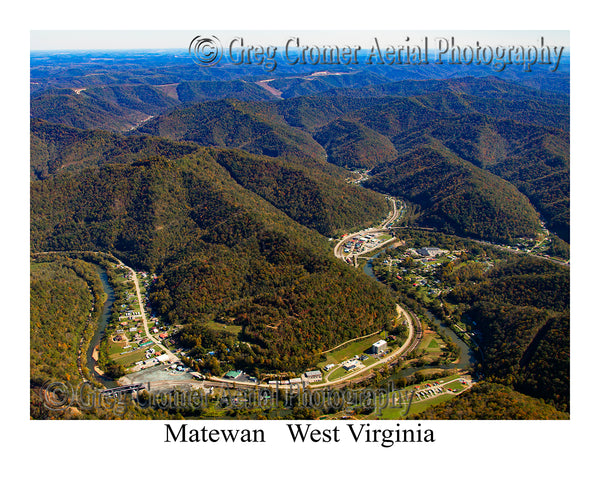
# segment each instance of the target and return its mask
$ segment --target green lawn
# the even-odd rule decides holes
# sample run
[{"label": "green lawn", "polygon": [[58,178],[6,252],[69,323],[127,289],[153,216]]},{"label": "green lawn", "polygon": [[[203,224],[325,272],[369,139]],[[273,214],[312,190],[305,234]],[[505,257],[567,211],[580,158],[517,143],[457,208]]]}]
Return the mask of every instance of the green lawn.
[{"label": "green lawn", "polygon": [[331,372],[330,376],[328,378],[329,381],[332,381],[342,377],[351,372],[355,372],[357,370],[356,369],[349,372],[347,372],[344,368],[340,366]]},{"label": "green lawn", "polygon": [[326,354],[326,359],[318,363],[317,367],[322,368],[326,365],[331,363],[338,364],[356,355],[360,355],[366,352],[370,348],[372,344],[381,339],[385,339],[387,336],[387,332],[382,332],[354,342],[352,342],[338,349]]},{"label": "green lawn", "polygon": [[120,353],[123,349],[124,346],[126,346],[126,342],[113,342],[110,339],[109,343],[109,347],[108,352],[109,356],[115,355],[116,354],[120,354]]},{"label": "green lawn", "polygon": [[114,361],[114,362],[121,365],[126,366],[132,365],[141,360],[145,360],[145,353],[147,349],[155,345],[150,345],[145,348],[126,354],[122,355],[118,354],[110,358]]},{"label": "green lawn", "polygon": [[214,321],[209,321],[206,325],[210,329],[218,331],[225,331],[233,334],[237,336],[242,332],[242,325],[231,325],[218,322]]}]

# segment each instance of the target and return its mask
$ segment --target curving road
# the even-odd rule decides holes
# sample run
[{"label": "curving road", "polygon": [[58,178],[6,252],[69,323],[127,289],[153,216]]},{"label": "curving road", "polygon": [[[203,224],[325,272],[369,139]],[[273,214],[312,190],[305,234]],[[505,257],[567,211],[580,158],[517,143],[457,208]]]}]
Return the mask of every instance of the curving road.
[{"label": "curving road", "polygon": [[357,257],[365,255],[386,245],[395,241],[397,239],[393,238],[364,251],[347,255],[344,255],[343,250],[343,245],[354,238],[370,234],[387,233],[389,226],[401,216],[401,210],[398,210],[396,203],[396,199],[392,197],[388,197],[388,199],[392,205],[392,209],[386,218],[379,226],[366,229],[346,235],[346,236],[338,241],[334,248],[334,254],[336,257],[345,261],[349,258],[352,259],[353,266],[358,267]]}]

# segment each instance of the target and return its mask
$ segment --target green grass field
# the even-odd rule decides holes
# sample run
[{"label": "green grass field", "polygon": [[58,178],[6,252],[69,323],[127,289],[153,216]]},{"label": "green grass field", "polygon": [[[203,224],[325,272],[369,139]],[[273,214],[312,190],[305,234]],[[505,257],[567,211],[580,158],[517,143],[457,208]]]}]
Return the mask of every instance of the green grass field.
[{"label": "green grass field", "polygon": [[123,347],[126,346],[126,342],[114,342],[111,340],[109,340],[108,347],[108,352],[109,356],[116,355],[114,354],[119,354],[123,351]]},{"label": "green grass field", "polygon": [[344,376],[348,373],[343,367],[339,367],[334,370],[331,373],[328,378],[329,382],[335,380]]},{"label": "green grass field", "polygon": [[356,355],[360,355],[366,352],[371,346],[375,342],[381,339],[385,339],[387,335],[386,331],[381,333],[372,335],[368,337],[348,344],[340,348],[326,354],[326,359],[317,364],[317,368],[322,368],[326,365],[331,363],[338,364]]},{"label": "green grass field", "polygon": [[125,367],[130,366],[141,360],[145,360],[145,353],[147,349],[155,345],[149,345],[148,347],[129,353],[123,355],[117,354],[110,357],[115,363],[125,366]]},{"label": "green grass field", "polygon": [[213,330],[220,331],[225,331],[233,334],[237,336],[242,332],[242,325],[230,325],[214,321],[207,322],[207,327]]}]

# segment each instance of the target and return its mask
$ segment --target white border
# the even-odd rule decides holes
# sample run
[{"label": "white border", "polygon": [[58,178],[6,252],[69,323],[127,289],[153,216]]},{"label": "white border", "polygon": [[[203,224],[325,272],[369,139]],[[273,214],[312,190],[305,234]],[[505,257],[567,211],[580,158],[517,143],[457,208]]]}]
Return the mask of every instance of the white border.
[{"label": "white border", "polygon": [[[328,478],[356,478],[375,475],[439,475],[444,478],[484,477],[489,478],[519,477],[558,478],[580,471],[595,471],[597,413],[594,405],[596,345],[598,337],[598,317],[595,305],[597,261],[592,250],[597,239],[597,155],[598,95],[596,59],[595,16],[571,3],[552,1],[532,4],[513,0],[487,4],[480,2],[330,2],[304,1],[296,3],[276,1],[217,4],[161,2],[125,2],[112,0],[101,2],[29,2],[19,5],[16,15],[6,14],[2,39],[6,58],[2,76],[4,99],[9,105],[3,112],[4,173],[2,186],[4,266],[2,278],[6,304],[4,338],[9,351],[3,352],[8,376],[4,381],[2,412],[8,421],[5,434],[9,444],[4,471],[35,472],[50,478],[55,476],[98,478],[123,469],[130,474],[165,478],[186,475],[232,478],[235,473],[253,478],[276,476]],[[201,29],[358,29],[397,30],[548,29],[571,30],[572,72],[572,315],[572,419],[567,422],[432,422],[439,442],[432,445],[401,445],[390,448],[356,446],[349,442],[338,445],[300,447],[292,445],[280,423],[261,424],[271,438],[266,448],[217,445],[163,445],[164,422],[33,422],[28,420],[28,275],[28,121],[28,79],[29,29],[184,29],[197,31]],[[226,422],[229,429],[249,422]]]}]

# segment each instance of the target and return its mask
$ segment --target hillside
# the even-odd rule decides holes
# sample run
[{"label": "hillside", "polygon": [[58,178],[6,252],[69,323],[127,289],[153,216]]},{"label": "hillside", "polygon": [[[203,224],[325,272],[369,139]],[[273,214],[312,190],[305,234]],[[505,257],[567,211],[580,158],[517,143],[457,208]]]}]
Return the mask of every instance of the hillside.
[{"label": "hillside", "polygon": [[244,101],[254,101],[273,100],[276,98],[263,88],[251,82],[241,80],[223,81],[216,81],[190,81],[182,82],[176,85],[176,91],[177,97],[181,103],[185,103],[202,102],[211,100],[226,99],[234,99]]},{"label": "hillside", "polygon": [[369,169],[380,163],[384,163],[396,157],[398,152],[388,138],[358,123],[341,120],[337,120],[324,127],[315,133],[314,137],[325,149],[328,155],[328,162],[350,169],[363,168]]},{"label": "hillside", "polygon": [[115,131],[126,131],[145,120],[148,116],[147,114],[101,99],[91,97],[82,92],[78,94],[71,90],[63,90],[57,93],[43,94],[31,99],[31,118],[39,118],[54,123],[61,123],[68,126],[80,128],[94,128]]},{"label": "hillside", "polygon": [[283,160],[251,155],[233,150],[225,150],[217,152],[214,159],[224,167],[239,184],[270,202],[297,222],[314,229],[326,236],[333,236],[353,228],[371,226],[386,215],[389,207],[383,196],[372,191],[349,184],[344,180],[329,175],[320,169],[308,168]]},{"label": "hillside", "polygon": [[[328,243],[316,233],[297,224],[266,201],[238,185],[216,161],[217,151],[200,149],[175,161],[157,158],[126,164],[111,164],[31,181],[31,244],[33,250],[98,250],[112,252],[137,267],[157,271],[160,276],[152,299],[160,312],[171,322],[189,325],[184,332],[197,338],[200,349],[203,325],[211,319],[231,318],[243,328],[242,338],[252,345],[251,353],[240,347],[232,348],[231,359],[222,352],[222,359],[250,369],[252,365],[268,368],[300,369],[309,364],[316,352],[346,339],[376,330],[393,316],[393,303],[387,292],[374,282],[330,257]],[[217,339],[213,342],[235,343],[230,338]]]},{"label": "hillside", "polygon": [[415,420],[537,420],[560,419],[565,420],[569,419],[569,414],[560,411],[538,399],[516,392],[510,388],[502,385],[487,382],[483,382],[476,385],[470,390],[445,403],[430,407],[426,411],[409,417]]},{"label": "hillside", "polygon": [[456,289],[447,296],[448,301],[459,306],[467,322],[478,331],[478,340],[484,352],[484,371],[490,380],[510,385],[520,392],[544,399],[560,410],[568,410],[570,369],[569,364],[569,325],[570,283],[568,269],[539,259],[527,257],[517,259],[490,270],[481,283],[474,285],[464,285]]},{"label": "hillside", "polygon": [[57,173],[77,171],[83,168],[94,166],[100,166],[106,163],[127,163],[145,158],[149,156],[157,156],[172,159],[197,151],[197,146],[190,144],[175,143],[159,138],[147,136],[125,137],[121,135],[98,130],[84,130],[51,123],[37,119],[32,119],[30,127],[30,167],[32,177],[42,179]]},{"label": "hillside", "polygon": [[320,145],[307,133],[286,123],[276,112],[274,107],[267,103],[250,103],[231,100],[212,101],[179,108],[165,115],[152,119],[139,128],[137,132],[155,135],[174,140],[192,141],[201,145],[234,148],[240,148],[250,153],[259,154],[275,157],[279,156],[310,159],[325,158],[325,153]]},{"label": "hillside", "polygon": [[433,137],[458,156],[514,184],[521,192],[525,194],[547,222],[549,228],[565,240],[569,241],[569,164],[570,160],[569,147],[570,139],[568,133],[560,129],[531,125],[512,120],[497,120],[477,114],[438,120],[434,124],[413,129],[396,139],[396,148],[402,152],[430,142]]},{"label": "hillside", "polygon": [[[342,229],[349,229],[370,225],[386,215],[388,206],[382,195],[348,184],[342,171],[324,162],[310,161],[310,168],[304,167],[302,161],[276,159],[269,157],[251,155],[245,152],[215,149],[213,153],[215,158],[239,184],[261,196],[298,222],[329,236]],[[90,167],[98,167],[108,163],[128,163],[155,157],[173,160],[200,151],[201,147],[191,142],[183,143],[145,135],[126,136],[102,131],[76,129],[37,120],[31,122],[31,178],[44,179],[52,175],[78,171]]]},{"label": "hillside", "polygon": [[371,173],[372,177],[365,183],[367,187],[396,196],[401,196],[421,206],[422,211],[418,221],[422,224],[434,227],[444,232],[477,238],[489,238],[503,240],[523,236],[534,236],[537,226],[537,214],[525,196],[509,183],[491,174],[456,156],[434,140],[427,145],[418,147],[403,154],[393,161],[374,168]]},{"label": "hillside", "polygon": [[563,102],[551,103],[535,100],[532,96],[515,99],[511,96],[481,97],[452,93],[438,92],[433,94],[391,99],[386,104],[354,110],[344,116],[350,120],[365,126],[389,138],[400,155],[405,155],[420,147],[429,145],[433,139],[457,156],[512,183],[524,194],[541,214],[550,229],[564,240],[569,241],[570,222],[569,217],[569,106]]}]

